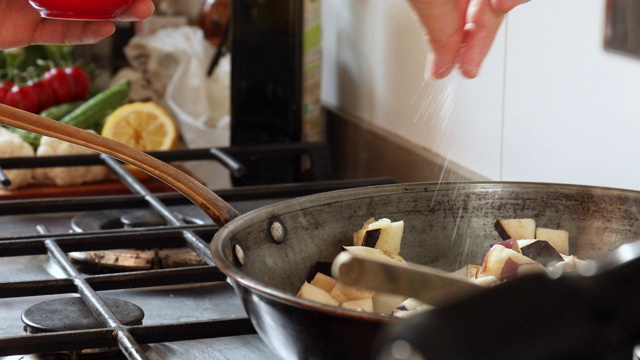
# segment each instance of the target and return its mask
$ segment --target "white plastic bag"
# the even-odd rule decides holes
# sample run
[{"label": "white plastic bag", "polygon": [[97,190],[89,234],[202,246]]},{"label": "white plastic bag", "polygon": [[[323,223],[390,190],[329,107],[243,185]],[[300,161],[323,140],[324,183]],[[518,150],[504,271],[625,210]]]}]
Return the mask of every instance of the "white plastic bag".
[{"label": "white plastic bag", "polygon": [[228,56],[223,57],[213,75],[208,77],[207,72],[215,50],[205,39],[201,29],[190,26],[163,29],[149,36],[135,36],[123,50],[133,70],[143,76],[139,78],[127,73],[131,69],[123,69],[112,81],[116,81],[125,76],[132,79],[132,98],[149,98],[150,94],[156,94],[150,99],[163,105],[174,117],[178,123],[185,145],[191,148],[229,146],[229,103],[230,83],[229,76],[230,68]]},{"label": "white plastic bag", "polygon": [[[230,145],[230,64],[229,55],[222,57],[215,71],[210,77],[206,75],[215,52],[213,46],[205,40],[202,30],[191,25],[163,29],[149,36],[137,36],[131,39],[124,51],[131,65],[131,69],[122,69],[111,82],[115,82],[125,77],[132,81],[131,100],[152,100],[164,107],[176,120],[185,146],[189,148],[224,147]],[[228,172],[216,164],[212,171],[209,167],[206,171],[221,174],[207,181],[208,185],[220,187],[228,187]]]}]

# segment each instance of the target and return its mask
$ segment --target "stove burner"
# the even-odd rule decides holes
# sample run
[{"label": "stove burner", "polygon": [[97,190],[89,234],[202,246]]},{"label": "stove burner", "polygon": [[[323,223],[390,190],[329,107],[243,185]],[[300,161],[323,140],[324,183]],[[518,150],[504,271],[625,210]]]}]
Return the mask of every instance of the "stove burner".
[{"label": "stove burner", "polygon": [[[42,302],[32,306],[23,312],[22,316],[22,320],[28,333],[41,333],[95,329],[104,327],[99,320],[95,318],[92,312],[80,297],[68,297]],[[117,299],[103,298],[105,303],[123,325],[129,326],[142,324],[144,313],[142,309],[133,303]]]},{"label": "stove burner", "polygon": [[[166,222],[160,215],[153,211],[148,209],[123,209],[121,210],[109,210],[84,212],[79,214],[72,218],[71,223],[72,230],[77,232],[132,228],[155,226],[167,226]],[[171,207],[172,211],[187,224],[212,224],[211,219],[200,209],[195,206],[188,205]]]},{"label": "stove burner", "polygon": [[[68,297],[41,302],[26,309],[22,315],[25,331],[30,334],[96,329],[103,327],[102,323],[98,320],[80,297]],[[117,299],[103,298],[104,302],[122,324],[128,326],[141,325],[144,317],[144,310],[132,303]],[[99,358],[118,358],[119,348],[103,348],[101,349],[80,349],[70,352],[54,354],[42,354],[37,356],[41,358],[67,358],[71,359],[86,358],[94,359]]]},{"label": "stove burner", "polygon": [[204,265],[205,263],[198,255],[188,248],[180,248],[178,249],[119,249],[83,252],[72,252],[68,254],[71,260],[77,263],[80,271],[91,274],[108,273],[120,270],[140,270],[163,269]]},{"label": "stove burner", "polygon": [[[191,250],[187,248],[171,249],[121,249],[85,252],[76,252],[68,253],[71,259],[84,265],[82,271],[88,273],[98,273],[115,270],[142,270],[204,265],[204,261]],[[163,226],[168,226],[165,219],[151,209],[122,209],[118,210],[94,211],[81,213],[71,219],[71,228],[77,232],[119,229],[132,229],[144,227]],[[212,224],[211,219],[200,209],[192,205],[170,207],[172,211],[187,224]]]}]

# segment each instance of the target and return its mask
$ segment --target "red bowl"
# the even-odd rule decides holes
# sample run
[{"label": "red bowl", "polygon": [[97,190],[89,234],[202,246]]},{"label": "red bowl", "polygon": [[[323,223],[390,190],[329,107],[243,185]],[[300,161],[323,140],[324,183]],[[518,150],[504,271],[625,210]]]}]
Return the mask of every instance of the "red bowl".
[{"label": "red bowl", "polygon": [[42,17],[62,19],[83,20],[112,20],[129,7],[133,0],[29,0],[30,4],[37,9]]}]

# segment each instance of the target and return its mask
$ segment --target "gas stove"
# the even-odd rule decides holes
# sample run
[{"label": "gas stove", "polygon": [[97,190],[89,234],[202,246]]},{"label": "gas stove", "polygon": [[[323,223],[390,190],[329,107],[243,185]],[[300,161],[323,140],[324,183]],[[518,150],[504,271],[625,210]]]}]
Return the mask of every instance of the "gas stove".
[{"label": "gas stove", "polygon": [[[152,193],[117,162],[103,154],[74,160],[63,157],[37,160],[36,165],[16,159],[1,159],[0,166],[5,169],[46,166],[106,164],[131,192],[117,195],[19,199],[0,202],[0,359],[274,359],[278,358],[257,335],[233,289],[211,259],[208,244],[218,227],[202,212],[181,195],[174,192]],[[316,145],[303,146],[294,143],[292,152],[309,154],[309,160],[326,169],[308,173],[301,182],[237,187],[215,191],[241,213],[284,199],[337,189],[391,183],[392,179],[334,180],[326,166],[330,163]],[[153,155],[166,161],[219,160],[221,151],[229,168],[241,175],[242,166],[232,158],[233,154],[251,156],[249,149],[187,149]],[[268,152],[268,146],[256,149],[261,156]],[[280,154],[286,149],[277,145],[273,150]]]}]

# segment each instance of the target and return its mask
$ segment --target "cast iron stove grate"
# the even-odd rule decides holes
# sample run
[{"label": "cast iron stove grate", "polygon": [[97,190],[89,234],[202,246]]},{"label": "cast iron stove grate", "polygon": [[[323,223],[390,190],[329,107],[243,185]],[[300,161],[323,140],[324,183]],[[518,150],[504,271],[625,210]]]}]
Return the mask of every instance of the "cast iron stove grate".
[{"label": "cast iron stove grate", "polygon": [[[188,200],[176,193],[152,194],[116,160],[104,155],[95,155],[71,159],[63,157],[44,160],[34,159],[38,164],[30,164],[22,159],[1,159],[0,166],[5,169],[46,166],[106,164],[134,194],[111,196],[0,201],[0,215],[10,221],[17,216],[28,216],[36,211],[38,215],[34,221],[35,234],[14,235],[0,239],[0,260],[9,259],[20,268],[27,268],[30,263],[22,258],[45,257],[61,271],[62,277],[21,277],[5,279],[0,275],[0,314],[2,314],[2,301],[74,296],[81,299],[102,326],[83,330],[68,330],[45,333],[12,335],[0,337],[0,357],[27,354],[48,354],[60,352],[73,352],[79,349],[114,348],[123,357],[130,359],[148,359],[146,345],[202,339],[215,339],[256,334],[244,311],[232,310],[228,316],[207,317],[195,319],[188,318],[170,322],[131,323],[123,324],[106,303],[107,296],[113,293],[129,293],[138,289],[151,289],[160,293],[158,298],[174,296],[173,289],[189,288],[187,292],[206,293],[210,286],[228,294],[226,278],[214,265],[210,255],[208,240],[212,238],[218,228],[213,224],[187,224],[171,210],[171,206],[189,204]],[[153,248],[160,244],[165,248],[188,247],[203,260],[204,265],[99,274],[81,273],[69,257],[68,253],[123,248]],[[95,210],[136,208],[149,207],[162,216],[169,225],[143,228],[80,232],[51,232],[47,226],[37,222],[43,215]],[[324,170],[312,175],[312,182],[233,188],[216,192],[227,202],[256,202],[259,207],[265,199],[281,199],[344,188],[392,183],[388,178],[353,181],[333,181],[331,172]],[[218,150],[204,149],[158,153],[153,155],[165,161],[176,161],[205,158],[227,162],[232,170],[241,171],[241,166],[225,155],[235,153],[240,154],[249,150],[229,148],[224,151],[222,159]],[[322,151],[314,145],[310,156],[325,168],[329,164],[326,157],[318,156]],[[191,303],[189,296],[175,300],[173,304]],[[308,150],[294,143],[294,151],[303,152]],[[275,152],[285,151],[281,146],[276,146]],[[197,307],[192,312],[201,312]]]}]

